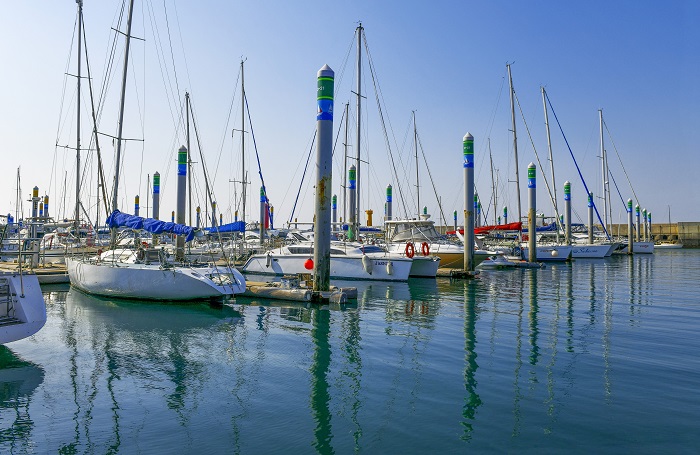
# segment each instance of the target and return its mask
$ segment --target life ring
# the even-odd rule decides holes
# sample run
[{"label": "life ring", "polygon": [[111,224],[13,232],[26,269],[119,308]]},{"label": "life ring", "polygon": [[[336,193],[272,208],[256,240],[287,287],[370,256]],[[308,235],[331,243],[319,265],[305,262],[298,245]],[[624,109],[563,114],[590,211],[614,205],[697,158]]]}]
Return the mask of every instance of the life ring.
[{"label": "life ring", "polygon": [[415,248],[413,243],[411,242],[407,242],[405,249],[405,255],[409,258],[413,258],[415,254]]},{"label": "life ring", "polygon": [[421,246],[421,251],[423,256],[427,256],[431,253],[430,252],[429,246],[427,242],[423,242]]}]

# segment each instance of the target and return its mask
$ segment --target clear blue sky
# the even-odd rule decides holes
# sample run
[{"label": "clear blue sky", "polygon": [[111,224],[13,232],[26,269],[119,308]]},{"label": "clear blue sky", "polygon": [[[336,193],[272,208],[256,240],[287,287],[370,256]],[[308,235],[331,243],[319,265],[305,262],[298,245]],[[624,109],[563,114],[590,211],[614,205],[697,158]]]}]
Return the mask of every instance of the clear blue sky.
[{"label": "clear blue sky", "polygon": [[[240,128],[240,93],[237,85],[241,57],[245,59],[246,92],[260,161],[277,222],[290,218],[315,126],[317,70],[327,64],[336,71],[335,131],[339,128],[344,103],[351,102],[351,124],[354,120],[355,51],[353,39],[358,21],[362,21],[377,80],[373,83],[365,55],[363,72],[362,159],[371,163],[362,169],[362,209],[373,208],[376,220],[382,220],[385,185],[394,185],[394,214],[416,211],[411,112],[416,111],[418,134],[449,224],[454,210],[462,214],[462,138],[467,131],[475,137],[477,189],[486,208],[492,193],[487,137],[500,184],[498,211],[506,204],[512,217],[517,213],[511,128],[505,63],[512,62],[514,85],[527,125],[551,185],[540,85],[546,89],[589,188],[600,196],[598,109],[602,108],[611,136],[605,135],[611,170],[624,199],[634,197],[617,157],[618,152],[642,207],[650,210],[656,223],[667,221],[669,204],[673,221],[699,221],[700,61],[699,1],[479,2],[369,2],[208,1],[196,2],[136,0],[133,34],[146,39],[132,43],[124,137],[143,139],[126,143],[119,206],[132,213],[134,195],[140,194],[143,209],[147,203],[146,176],[158,170],[162,176],[161,218],[168,219],[175,206],[176,151],[184,141],[178,113],[185,90],[191,92],[202,149],[226,223],[231,220],[241,188],[228,181],[241,179],[240,136],[231,130]],[[51,214],[72,213],[76,154],[54,144],[75,146],[75,80],[63,74],[76,72],[75,50],[71,49],[76,17],[76,3],[69,1],[14,2],[0,18],[3,63],[0,120],[5,178],[0,186],[0,213],[15,212],[15,169],[21,166],[22,196],[26,201],[34,184],[51,197]],[[102,87],[105,61],[121,1],[85,1],[84,12],[90,62],[96,92]],[[575,221],[586,222],[586,194],[551,111],[550,121],[559,205],[563,204],[563,181],[571,180]],[[121,39],[99,130],[115,135],[123,46]],[[537,160],[519,110],[517,126],[523,208],[526,204],[526,166]],[[246,160],[251,185],[247,219],[257,219],[260,183],[251,135],[247,135]],[[316,174],[312,166],[302,187],[296,217],[309,221],[313,208],[313,180]],[[437,219],[437,201],[424,164],[420,165],[421,204]],[[94,158],[84,157],[88,167],[81,199],[93,214],[96,190]],[[86,84],[83,87],[82,144],[88,145],[91,127]],[[398,178],[393,174],[373,84],[377,84]],[[109,137],[100,137],[109,180],[114,174],[114,148]],[[538,212],[553,213],[538,166]],[[341,149],[334,159],[333,191],[341,198]],[[621,199],[613,188],[613,222],[624,222]],[[204,206],[202,173],[197,170],[195,203]],[[350,133],[351,148],[355,141],[354,125]],[[68,192],[62,209],[64,181]]]}]

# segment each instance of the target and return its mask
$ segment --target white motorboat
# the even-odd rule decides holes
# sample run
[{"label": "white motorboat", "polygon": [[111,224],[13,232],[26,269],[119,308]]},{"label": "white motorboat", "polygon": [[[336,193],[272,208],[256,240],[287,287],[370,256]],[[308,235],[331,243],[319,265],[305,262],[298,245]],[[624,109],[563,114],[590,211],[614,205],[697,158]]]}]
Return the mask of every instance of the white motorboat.
[{"label": "white motorboat", "polygon": [[[634,241],[633,244],[633,254],[653,254],[655,246],[654,242],[650,241]],[[622,243],[619,248],[614,252],[618,253],[623,254],[628,254],[628,243]]]},{"label": "white motorboat", "polygon": [[[555,262],[563,262],[568,260],[571,256],[573,248],[572,246],[562,245],[536,245],[536,259],[539,263],[540,261]],[[525,259],[529,258],[529,248],[526,243],[522,243],[522,254]]]},{"label": "white motorboat", "polygon": [[45,303],[36,274],[21,274],[10,272],[0,272],[0,345],[26,338],[38,332],[44,325],[47,320]]},{"label": "white motorboat", "polygon": [[177,265],[168,261],[162,249],[117,249],[104,252],[97,256],[85,259],[71,257],[65,258],[71,285],[90,294],[122,298],[149,300],[177,301],[218,298],[239,294],[245,291],[245,280],[241,273],[232,267],[207,265]]},{"label": "white motorboat", "polygon": [[479,264],[478,269],[508,269],[517,267],[519,265],[517,263],[509,260],[503,255],[494,255],[488,257]]},{"label": "white motorboat", "polygon": [[[394,253],[390,253],[375,245],[365,245],[353,243],[332,242],[330,250],[330,279],[349,279],[397,281],[407,281],[411,270],[413,260]],[[310,272],[313,268],[314,242],[302,242],[283,246],[263,253],[253,254],[242,268],[245,273],[269,275],[293,275]]]},{"label": "white motorboat", "polygon": [[682,249],[683,247],[683,243],[665,242],[654,243],[654,248],[657,249]]}]

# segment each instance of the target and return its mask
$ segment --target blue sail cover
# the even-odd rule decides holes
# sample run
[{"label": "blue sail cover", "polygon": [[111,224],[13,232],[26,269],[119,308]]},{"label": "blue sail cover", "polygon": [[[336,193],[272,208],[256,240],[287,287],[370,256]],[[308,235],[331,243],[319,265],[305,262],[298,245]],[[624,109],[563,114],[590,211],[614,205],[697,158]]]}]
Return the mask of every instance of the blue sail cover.
[{"label": "blue sail cover", "polygon": [[245,222],[241,221],[226,224],[216,227],[204,229],[208,232],[218,232],[222,233],[237,232],[245,232]]},{"label": "blue sail cover", "polygon": [[126,227],[139,230],[142,229],[153,234],[170,233],[185,236],[185,240],[188,242],[194,239],[196,229],[192,227],[175,223],[162,221],[150,218],[145,218],[131,215],[115,210],[106,220],[107,226],[111,228]]}]

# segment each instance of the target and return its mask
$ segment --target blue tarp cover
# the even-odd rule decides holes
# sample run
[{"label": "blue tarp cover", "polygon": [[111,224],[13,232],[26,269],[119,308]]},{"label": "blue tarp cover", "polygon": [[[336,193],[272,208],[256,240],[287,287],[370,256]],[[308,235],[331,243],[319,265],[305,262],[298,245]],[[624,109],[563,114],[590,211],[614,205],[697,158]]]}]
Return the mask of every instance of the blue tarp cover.
[{"label": "blue tarp cover", "polygon": [[207,228],[206,231],[211,233],[212,232],[218,232],[222,233],[235,232],[245,232],[245,222],[241,221],[225,224],[217,227]]},{"label": "blue tarp cover", "polygon": [[111,228],[122,227],[128,227],[132,229],[142,229],[153,234],[170,233],[185,236],[185,240],[188,242],[194,239],[196,229],[192,227],[171,222],[166,222],[150,218],[144,218],[128,214],[115,210],[106,220],[107,226]]}]

